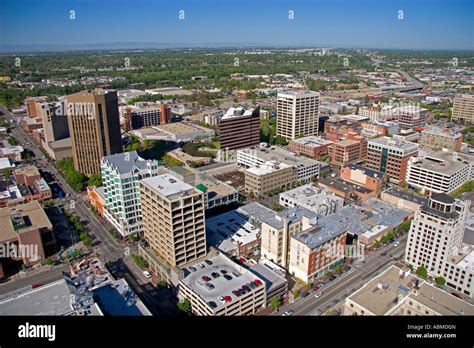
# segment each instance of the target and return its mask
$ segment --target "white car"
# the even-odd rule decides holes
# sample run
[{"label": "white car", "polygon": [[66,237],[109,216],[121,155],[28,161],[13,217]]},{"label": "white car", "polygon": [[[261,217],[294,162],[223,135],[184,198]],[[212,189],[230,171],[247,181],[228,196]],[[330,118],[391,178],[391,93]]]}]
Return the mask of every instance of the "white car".
[{"label": "white car", "polygon": [[143,275],[147,278],[152,278],[152,277],[151,273],[147,271],[143,271]]},{"label": "white car", "polygon": [[400,245],[400,243],[399,242],[395,242],[393,245],[395,246],[393,247],[396,247]]},{"label": "white car", "polygon": [[226,302],[223,296],[219,296],[221,297],[218,297],[218,299],[221,303],[225,304]]},{"label": "white car", "polygon": [[317,298],[321,296],[321,292],[317,292],[315,295],[315,298]]}]

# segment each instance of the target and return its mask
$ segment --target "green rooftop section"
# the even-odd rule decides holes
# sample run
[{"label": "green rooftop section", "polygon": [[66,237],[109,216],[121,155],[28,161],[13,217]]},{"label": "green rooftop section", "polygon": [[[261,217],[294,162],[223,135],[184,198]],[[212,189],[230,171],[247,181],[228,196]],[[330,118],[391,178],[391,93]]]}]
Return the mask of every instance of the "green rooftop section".
[{"label": "green rooftop section", "polygon": [[201,183],[197,185],[196,188],[203,192],[206,192],[208,189],[209,188],[205,185]]}]

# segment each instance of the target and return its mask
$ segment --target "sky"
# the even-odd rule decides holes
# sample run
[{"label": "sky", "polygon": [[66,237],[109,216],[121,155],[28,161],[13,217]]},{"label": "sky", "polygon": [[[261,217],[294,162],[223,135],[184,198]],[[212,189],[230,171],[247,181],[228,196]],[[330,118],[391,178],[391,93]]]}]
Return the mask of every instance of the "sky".
[{"label": "sky", "polygon": [[[474,49],[474,0],[469,0],[0,0],[0,49],[15,45],[79,45],[121,42],[163,43],[178,47],[182,45],[242,45],[246,44],[296,46],[422,49]],[[75,19],[70,18],[70,11],[75,11]],[[179,19],[180,11],[184,11],[184,19]],[[291,10],[295,18],[288,18]]]}]

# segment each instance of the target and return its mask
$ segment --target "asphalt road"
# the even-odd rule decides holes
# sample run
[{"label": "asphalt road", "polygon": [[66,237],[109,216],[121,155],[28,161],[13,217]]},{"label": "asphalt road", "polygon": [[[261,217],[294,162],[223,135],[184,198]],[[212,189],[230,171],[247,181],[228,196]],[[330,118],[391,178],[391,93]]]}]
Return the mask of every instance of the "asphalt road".
[{"label": "asphalt road", "polygon": [[[292,303],[282,306],[277,313],[272,313],[272,315],[281,315],[284,311],[294,310],[293,315],[313,315],[318,311],[323,312],[334,304],[333,300],[339,300],[339,302],[366,283],[370,279],[398,261],[398,257],[402,257],[404,253],[406,242],[406,235],[404,235],[397,240],[401,244],[396,247],[390,244],[366,255],[363,262],[358,261],[353,264],[351,270],[339,276],[333,281],[326,284],[317,291],[322,293],[320,297],[315,298],[315,292],[311,292],[311,295],[305,298],[299,297]],[[381,256],[384,252],[386,252],[386,256]],[[390,254],[394,255],[393,259]]]}]

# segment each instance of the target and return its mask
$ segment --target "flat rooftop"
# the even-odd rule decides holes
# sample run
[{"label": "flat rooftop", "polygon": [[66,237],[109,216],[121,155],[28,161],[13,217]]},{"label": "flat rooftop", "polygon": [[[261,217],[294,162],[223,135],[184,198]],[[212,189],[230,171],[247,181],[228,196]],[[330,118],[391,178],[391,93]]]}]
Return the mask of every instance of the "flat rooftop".
[{"label": "flat rooftop", "polygon": [[324,185],[335,189],[342,192],[350,192],[355,191],[363,193],[369,193],[373,191],[371,190],[366,188],[348,181],[339,178],[335,178],[325,177],[327,178],[323,178],[319,179],[319,183],[323,184]]},{"label": "flat rooftop", "polygon": [[373,139],[372,139],[367,142],[370,144],[379,145],[383,147],[390,147],[395,149],[406,150],[412,150],[416,151],[418,148],[418,144],[399,139],[393,139],[389,137],[381,137]]},{"label": "flat rooftop", "polygon": [[180,134],[184,134],[192,132],[204,132],[213,133],[215,132],[211,129],[196,125],[188,123],[182,122],[174,122],[176,123],[162,124],[164,125],[155,126],[154,128],[168,132],[178,135]]},{"label": "flat rooftop", "polygon": [[36,176],[34,175],[41,176],[37,167],[32,165],[28,165],[30,166],[19,167],[13,170],[14,175],[19,175],[32,176]]},{"label": "flat rooftop", "polygon": [[208,198],[212,198],[216,196],[220,196],[224,197],[232,194],[237,193],[237,190],[231,186],[226,184],[223,182],[205,173],[197,173],[195,182],[196,186],[200,184],[206,186],[207,190]]},{"label": "flat rooftop", "polygon": [[309,136],[301,138],[292,140],[292,142],[315,148],[320,146],[329,145],[333,144],[333,141],[328,140],[318,136]]},{"label": "flat rooftop", "polygon": [[254,110],[255,109],[246,109],[242,107],[233,107],[229,108],[222,118],[222,120],[227,119],[233,118],[246,117],[251,116]]},{"label": "flat rooftop", "polygon": [[440,151],[436,152],[431,152],[423,157],[414,157],[409,160],[412,166],[427,170],[445,174],[448,175],[454,175],[467,166],[474,164],[474,156],[468,154],[448,152],[449,151]]},{"label": "flat rooftop", "polygon": [[[16,239],[19,233],[39,228],[45,228],[52,229],[52,225],[44,210],[38,201],[32,201],[27,203],[18,205],[11,207],[0,208],[0,226],[2,226],[0,233],[0,242]],[[15,228],[12,217],[19,217],[23,222]]]},{"label": "flat rooftop", "polygon": [[[280,193],[280,199],[290,199],[299,205],[315,212],[323,213],[321,215],[326,215],[330,213],[334,213],[338,208],[343,206],[344,200],[341,198],[323,188],[318,187],[311,184],[308,184]],[[321,206],[324,206],[323,209],[328,211],[321,211]]]},{"label": "flat rooftop", "polygon": [[348,167],[352,170],[357,170],[362,172],[366,175],[373,178],[378,179],[382,178],[385,175],[382,172],[375,170],[356,164],[350,164],[346,167]]},{"label": "flat rooftop", "polygon": [[315,224],[315,220],[319,214],[315,212],[300,206],[296,206],[277,213],[276,212],[270,217],[265,221],[266,223],[274,228],[278,229],[282,229],[284,226],[284,219],[289,223],[302,220],[304,217],[314,222]]},{"label": "flat rooftop", "polygon": [[143,179],[142,182],[161,195],[166,197],[170,197],[176,195],[180,193],[185,193],[187,194],[195,190],[194,187],[177,179],[169,174],[164,174],[156,176]]},{"label": "flat rooftop", "polygon": [[252,174],[259,176],[268,174],[279,171],[280,170],[286,169],[291,167],[291,165],[286,164],[282,162],[274,161],[267,161],[262,164],[246,169],[246,171]]},{"label": "flat rooftop", "polygon": [[208,245],[214,246],[220,250],[229,254],[238,248],[237,243],[245,245],[258,239],[260,233],[260,229],[257,224],[248,217],[237,210],[233,210],[208,219],[206,219],[206,240]]},{"label": "flat rooftop", "polygon": [[256,221],[259,224],[266,221],[272,217],[277,213],[269,208],[257,202],[252,202],[240,207],[237,210],[241,213],[247,216],[252,220]]},{"label": "flat rooftop", "polygon": [[299,166],[310,166],[325,163],[302,156],[298,156],[292,152],[278,146],[272,146],[269,148],[261,148],[257,146],[257,147],[242,149],[237,150],[237,153],[242,153],[254,156],[264,161],[276,161],[290,165],[298,167]]},{"label": "flat rooftop", "polygon": [[436,135],[446,137],[453,138],[453,139],[462,137],[462,133],[455,131],[451,129],[442,129],[438,127],[432,127],[432,128],[422,131],[422,134]]},{"label": "flat rooftop", "polygon": [[394,188],[390,188],[384,191],[386,193],[413,203],[420,205],[420,206],[428,204],[428,199],[424,197],[422,197],[409,193],[403,191],[399,189]]},{"label": "flat rooftop", "polygon": [[[184,277],[181,281],[197,295],[206,302],[214,302],[217,306],[217,310],[224,305],[217,298],[221,296],[230,296],[232,300],[240,299],[231,292],[237,290],[251,281],[258,280],[265,284],[263,280],[245,268],[232,261],[221,253],[207,259],[213,263],[209,265],[205,262],[200,262],[205,267],[201,269],[197,265],[199,262],[188,264],[184,271]],[[223,277],[222,269],[232,278],[228,280]],[[206,282],[201,278],[204,276],[210,277],[212,281]],[[213,272],[218,273],[220,277],[216,278],[212,277]],[[209,289],[205,284],[211,284],[215,288]],[[192,272],[191,267],[197,270]]]},{"label": "flat rooftop", "polygon": [[[423,304],[443,315],[474,315],[474,306],[450,294],[427,283],[422,279],[415,275],[404,271],[397,266],[393,265],[381,274],[373,278],[365,285],[360,289],[348,297],[348,298],[366,309],[376,315],[384,315],[396,306],[400,296],[404,301],[410,298]],[[413,291],[418,280],[419,294],[415,295]]]}]

